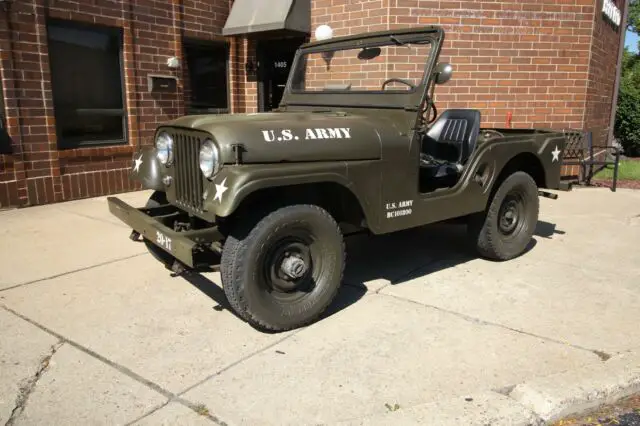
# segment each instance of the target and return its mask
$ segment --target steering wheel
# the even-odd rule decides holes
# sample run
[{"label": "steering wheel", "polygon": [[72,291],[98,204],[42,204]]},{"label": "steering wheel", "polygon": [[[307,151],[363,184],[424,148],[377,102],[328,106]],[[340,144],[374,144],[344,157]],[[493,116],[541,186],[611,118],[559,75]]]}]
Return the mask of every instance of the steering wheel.
[{"label": "steering wheel", "polygon": [[414,90],[416,86],[414,84],[407,80],[399,78],[391,78],[385,81],[384,81],[382,85],[382,89],[384,90],[386,85],[393,82],[398,82],[406,85],[412,88]]}]

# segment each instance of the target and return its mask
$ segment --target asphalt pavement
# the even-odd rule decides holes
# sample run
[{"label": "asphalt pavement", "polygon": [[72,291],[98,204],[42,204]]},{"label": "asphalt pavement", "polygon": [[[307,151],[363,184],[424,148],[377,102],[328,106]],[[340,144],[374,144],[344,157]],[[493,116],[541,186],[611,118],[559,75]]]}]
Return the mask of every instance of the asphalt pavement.
[{"label": "asphalt pavement", "polygon": [[[308,327],[284,333],[260,333],[234,315],[225,300],[218,272],[175,278],[148,254],[143,244],[129,241],[127,227],[109,214],[104,197],[0,212],[0,424],[30,425],[51,424],[182,424],[465,424],[524,425],[549,421],[640,390],[640,250],[640,191],[582,187],[553,200],[541,199],[541,218],[528,253],[504,264],[479,259],[466,245],[463,226],[437,225],[380,237],[358,236],[348,241],[348,263],[344,285],[327,315]],[[141,207],[150,192],[121,194],[125,200]]]}]

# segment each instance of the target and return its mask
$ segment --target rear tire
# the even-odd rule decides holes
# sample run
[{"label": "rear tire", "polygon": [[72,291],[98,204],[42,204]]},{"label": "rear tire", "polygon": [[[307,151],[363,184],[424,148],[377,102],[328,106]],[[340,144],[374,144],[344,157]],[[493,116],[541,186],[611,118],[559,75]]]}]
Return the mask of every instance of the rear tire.
[{"label": "rear tire", "polygon": [[227,237],[223,250],[221,269],[224,290],[230,304],[239,315],[259,330],[284,331],[304,326],[316,320],[334,300],[342,280],[345,262],[345,250],[343,238],[337,223],[329,213],[316,205],[293,205],[277,209],[256,221],[244,221],[235,226]]},{"label": "rear tire", "polygon": [[[154,244],[146,238],[142,239],[149,252],[154,258],[163,264],[166,268],[170,269],[175,259],[174,257]],[[153,208],[168,204],[165,192],[155,191],[151,196],[145,205],[145,208]]]},{"label": "rear tire", "polygon": [[472,216],[468,225],[469,237],[481,256],[494,260],[502,261],[509,260],[521,255],[525,251],[531,240],[537,224],[539,212],[538,188],[534,180],[529,174],[519,171],[510,175],[502,182],[492,198],[486,211]]}]

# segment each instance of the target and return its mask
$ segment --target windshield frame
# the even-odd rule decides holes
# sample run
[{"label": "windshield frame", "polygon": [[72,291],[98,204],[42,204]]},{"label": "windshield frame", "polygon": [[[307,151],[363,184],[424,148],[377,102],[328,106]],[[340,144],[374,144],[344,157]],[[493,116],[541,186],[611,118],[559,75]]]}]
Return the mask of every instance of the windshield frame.
[{"label": "windshield frame", "polygon": [[[341,37],[321,42],[306,43],[296,53],[281,102],[281,106],[365,107],[403,109],[418,108],[425,98],[433,76],[433,71],[439,56],[444,38],[444,31],[438,27],[423,27],[379,32],[362,35]],[[432,45],[429,57],[424,59],[425,63],[422,78],[414,89],[404,90],[329,90],[309,91],[293,88],[294,76],[304,60],[303,55],[342,50],[359,49],[367,47],[394,46],[393,37],[403,43],[422,42],[429,41]]]}]

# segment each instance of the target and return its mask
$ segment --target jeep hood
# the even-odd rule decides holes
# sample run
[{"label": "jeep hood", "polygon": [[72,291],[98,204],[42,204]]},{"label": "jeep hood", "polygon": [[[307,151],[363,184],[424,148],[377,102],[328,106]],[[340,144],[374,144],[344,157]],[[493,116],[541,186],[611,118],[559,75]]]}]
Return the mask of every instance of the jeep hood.
[{"label": "jeep hood", "polygon": [[236,160],[232,145],[243,144],[242,163],[249,163],[360,160],[379,159],[381,155],[381,125],[388,129],[393,126],[371,117],[343,113],[311,112],[269,112],[267,113],[185,116],[168,123],[168,126],[186,128],[204,131],[210,133],[218,144],[223,162],[232,163]]}]

